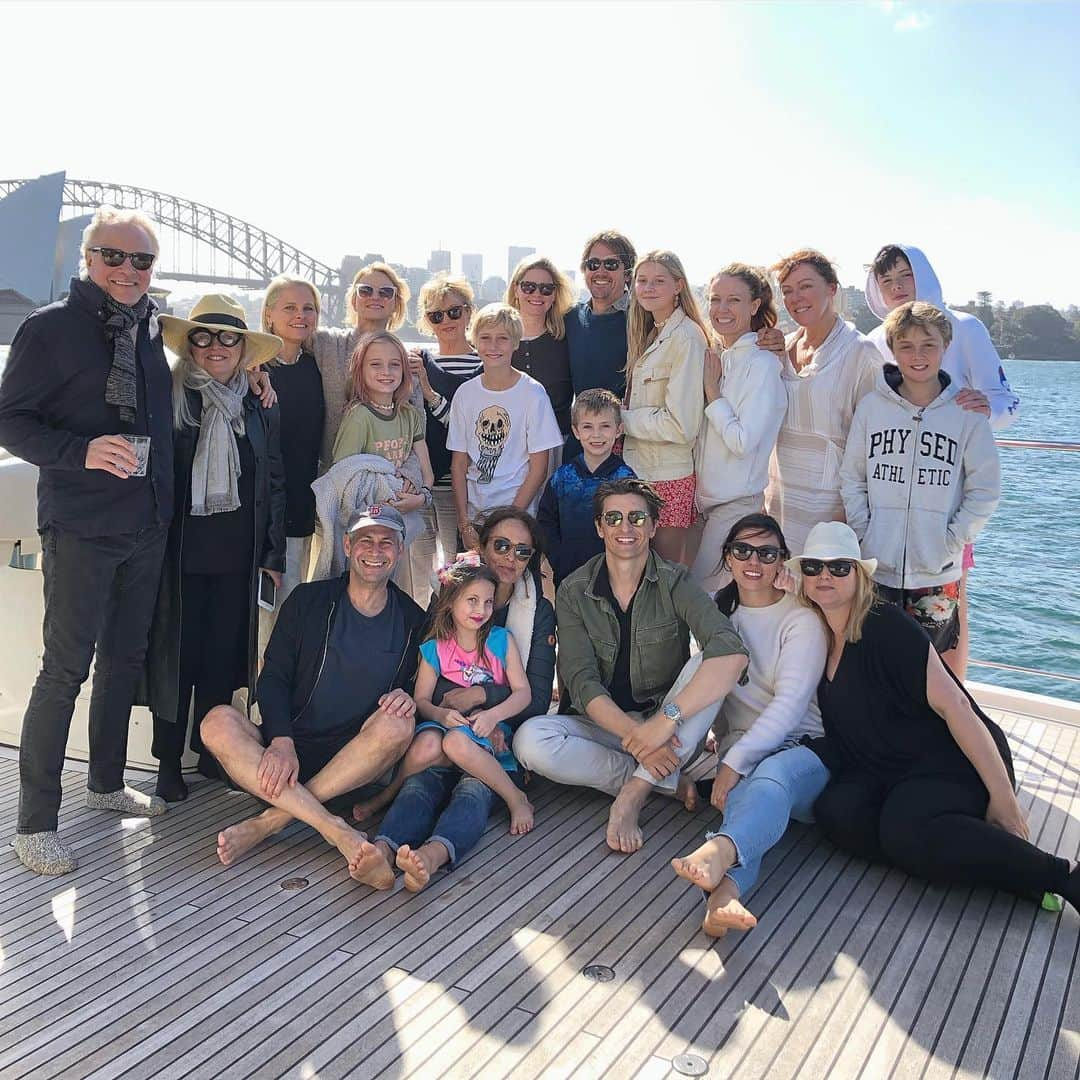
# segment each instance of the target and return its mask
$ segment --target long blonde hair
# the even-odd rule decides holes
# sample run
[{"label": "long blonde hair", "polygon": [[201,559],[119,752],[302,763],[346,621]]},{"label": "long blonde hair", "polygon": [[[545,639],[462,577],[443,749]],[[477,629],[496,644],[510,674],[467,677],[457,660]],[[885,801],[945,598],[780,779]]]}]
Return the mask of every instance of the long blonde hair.
[{"label": "long blonde hair", "polygon": [[357,271],[346,294],[346,309],[345,320],[347,325],[355,327],[358,323],[358,317],[355,307],[356,287],[366,275],[378,272],[389,278],[396,290],[394,308],[387,322],[385,330],[394,331],[406,322],[408,311],[407,307],[411,294],[409,286],[389,264],[377,261],[366,265]]},{"label": "long blonde hair", "polygon": [[681,261],[674,252],[663,250],[655,250],[642,255],[635,264],[632,276],[627,328],[628,360],[626,371],[629,378],[638,360],[657,335],[656,323],[652,314],[644,309],[637,300],[634,282],[638,270],[644,263],[653,262],[661,264],[681,283],[676,298],[676,306],[682,308],[685,313],[699,328],[707,341],[711,340],[709,329],[700,312]]},{"label": "long blonde hair", "polygon": [[575,304],[575,295],[568,277],[546,256],[529,256],[519,262],[514,271],[507,288],[505,302],[519,311],[516,288],[529,270],[542,270],[550,275],[555,286],[554,301],[545,318],[545,327],[555,340],[561,340],[565,335],[565,315]]},{"label": "long blonde hair", "polygon": [[[314,284],[305,279],[285,274],[277,275],[269,284],[264,299],[261,314],[261,329],[266,333],[275,334],[272,324],[271,311],[284,289],[295,286],[305,287],[310,291],[316,312],[316,330],[321,316],[321,297]],[[310,353],[313,349],[313,333],[302,342],[302,348]],[[267,363],[275,366],[278,362],[276,357]]]},{"label": "long blonde hair", "polygon": [[[855,562],[853,568],[857,578],[856,588],[844,634],[845,642],[853,644],[860,642],[866,620],[872,609],[879,600],[873,580],[860,563]],[[830,644],[835,644],[834,635],[820,607],[807,597],[805,590],[805,580],[802,574],[796,574],[796,597],[801,605],[814,611],[822,621]]]}]

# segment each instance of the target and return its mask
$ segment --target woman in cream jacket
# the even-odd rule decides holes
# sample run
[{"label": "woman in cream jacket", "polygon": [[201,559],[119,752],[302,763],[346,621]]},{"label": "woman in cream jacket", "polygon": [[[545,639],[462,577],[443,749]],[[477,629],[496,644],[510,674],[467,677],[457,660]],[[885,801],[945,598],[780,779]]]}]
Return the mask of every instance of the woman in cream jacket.
[{"label": "woman in cream jacket", "polygon": [[667,560],[686,564],[687,534],[694,521],[696,481],[693,454],[704,411],[704,358],[707,345],[706,329],[679,258],[669,251],[652,251],[641,257],[635,266],[628,318],[628,355],[626,406],[621,414],[625,433],[623,457],[639,478],[650,481],[664,502],[654,541],[655,551]]}]

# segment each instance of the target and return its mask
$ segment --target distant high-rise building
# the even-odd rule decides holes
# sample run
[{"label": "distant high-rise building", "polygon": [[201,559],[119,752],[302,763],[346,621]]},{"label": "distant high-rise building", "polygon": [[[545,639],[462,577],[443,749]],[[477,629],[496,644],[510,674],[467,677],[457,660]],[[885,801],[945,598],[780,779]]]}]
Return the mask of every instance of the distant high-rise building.
[{"label": "distant high-rise building", "polygon": [[508,249],[508,266],[507,281],[512,280],[514,269],[521,260],[536,253],[535,247],[511,246]]},{"label": "distant high-rise building", "polygon": [[500,277],[494,276],[485,280],[482,285],[480,291],[480,300],[485,303],[502,302],[504,299],[507,286],[507,282]]},{"label": "distant high-rise building", "polygon": [[461,258],[463,276],[477,289],[483,280],[483,255],[464,253]]},{"label": "distant high-rise building", "polygon": [[451,265],[451,254],[449,250],[431,250],[427,266],[428,271],[433,274],[443,272],[449,272]]}]

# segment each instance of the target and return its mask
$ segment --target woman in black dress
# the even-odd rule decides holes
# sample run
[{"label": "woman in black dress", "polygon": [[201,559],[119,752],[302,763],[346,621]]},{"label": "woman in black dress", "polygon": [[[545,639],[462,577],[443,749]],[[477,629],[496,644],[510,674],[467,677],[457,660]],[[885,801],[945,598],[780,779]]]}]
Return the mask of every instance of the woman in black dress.
[{"label": "woman in black dress", "polygon": [[889,862],[912,874],[941,883],[990,886],[1037,900],[1055,892],[1080,908],[1080,873],[1067,862],[1030,844],[1027,820],[1016,799],[1011,755],[1004,734],[947,671],[923,630],[900,609],[877,601],[872,581],[875,560],[861,560],[857,537],[844,522],[824,522],[811,529],[803,554],[787,564],[798,577],[799,595],[823,617],[831,649],[818,694],[825,737],[807,742],[828,767],[832,778],[813,808],[818,825],[836,845],[869,859]]}]

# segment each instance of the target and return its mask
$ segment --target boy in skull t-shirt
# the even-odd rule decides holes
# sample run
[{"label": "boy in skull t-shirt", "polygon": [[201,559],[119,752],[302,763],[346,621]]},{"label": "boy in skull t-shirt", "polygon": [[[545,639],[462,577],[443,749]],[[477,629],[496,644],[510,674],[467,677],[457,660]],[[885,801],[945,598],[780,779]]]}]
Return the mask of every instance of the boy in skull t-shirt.
[{"label": "boy in skull t-shirt", "polygon": [[541,383],[511,367],[511,358],[522,336],[520,315],[509,305],[491,304],[477,313],[470,328],[471,340],[483,363],[483,373],[459,386],[452,400],[446,446],[453,453],[451,469],[459,531],[465,544],[474,543],[470,522],[479,514],[496,506],[515,505],[534,514],[541,490],[548,474],[548,452],[564,443],[548,396]]}]

